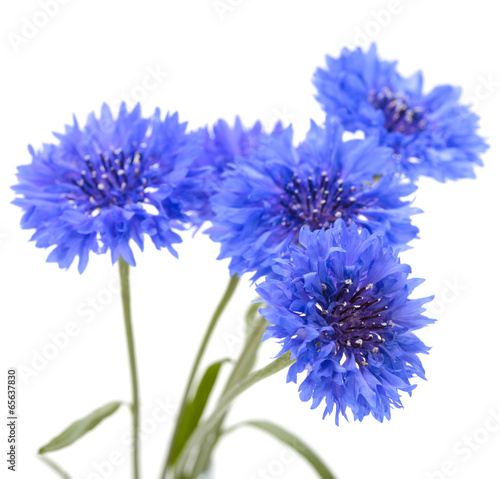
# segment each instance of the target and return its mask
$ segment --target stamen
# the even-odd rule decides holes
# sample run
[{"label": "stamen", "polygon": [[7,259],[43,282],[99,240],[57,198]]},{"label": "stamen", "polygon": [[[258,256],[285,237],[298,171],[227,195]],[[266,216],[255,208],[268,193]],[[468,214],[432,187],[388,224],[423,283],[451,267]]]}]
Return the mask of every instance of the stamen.
[{"label": "stamen", "polygon": [[426,125],[427,112],[420,106],[416,106],[410,107],[410,100],[405,94],[392,92],[386,85],[378,94],[370,91],[369,100],[373,107],[383,112],[385,117],[385,127],[389,131],[398,132],[407,135],[413,134],[424,129]]}]

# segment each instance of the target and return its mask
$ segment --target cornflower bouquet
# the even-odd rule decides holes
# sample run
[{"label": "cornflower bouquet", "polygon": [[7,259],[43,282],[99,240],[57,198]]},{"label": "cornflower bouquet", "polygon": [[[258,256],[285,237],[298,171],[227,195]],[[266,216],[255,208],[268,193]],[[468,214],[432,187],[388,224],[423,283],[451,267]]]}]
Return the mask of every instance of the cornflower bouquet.
[{"label": "cornflower bouquet", "polygon": [[[136,266],[132,243],[142,252],[147,236],[156,247],[177,256],[175,245],[181,242],[180,232],[192,228],[220,244],[220,259],[229,258],[230,280],[197,351],[159,477],[177,479],[210,477],[213,452],[221,436],[237,428],[224,428],[225,418],[234,400],[259,381],[287,368],[287,381],[298,383],[299,398],[313,408],[324,407],[323,418],[340,426],[342,418],[362,421],[369,414],[379,421],[390,420],[392,408],[402,408],[402,392],[412,395],[416,378],[426,378],[420,357],[430,350],[417,336],[419,330],[435,321],[423,314],[430,297],[414,299],[413,292],[424,280],[411,277],[411,266],[401,263],[399,256],[419,234],[411,216],[422,212],[411,203],[420,176],[430,176],[441,182],[474,177],[474,169],[488,145],[477,133],[478,117],[459,101],[461,89],[444,84],[424,93],[422,73],[406,78],[398,73],[396,63],[380,59],[374,44],[368,51],[344,49],[338,58],[327,57],[326,67],[313,74],[318,100],[325,112],[324,124],[313,123],[302,142],[293,138],[293,128],[278,124],[269,132],[258,123],[248,129],[237,117],[233,126],[220,119],[212,128],[190,131],[174,112],[163,116],[158,108],[151,117],[143,117],[139,104],[129,112],[123,103],[116,115],[104,103],[99,116],[91,114],[83,127],[75,119],[56,140],[36,150],[30,146],[31,164],[19,167],[14,204],[23,209],[22,228],[35,230],[32,239],[39,248],[51,248],[47,260],[67,270],[76,260],[79,273],[85,272],[91,253],[110,254],[112,263],[118,263],[132,390],[132,478],[140,479],[140,398],[130,301],[129,269]],[[203,355],[218,321],[244,273],[250,273],[258,298],[246,310],[247,338],[213,409],[206,408],[225,358],[200,371]],[[75,422],[38,450],[42,458],[60,477],[71,477],[46,455],[69,446],[119,409],[123,402],[111,402]],[[298,452],[323,479],[336,477],[304,440],[276,423],[256,420],[245,423],[272,435]],[[262,340],[276,340],[282,348],[276,358],[260,370],[253,367]]]}]

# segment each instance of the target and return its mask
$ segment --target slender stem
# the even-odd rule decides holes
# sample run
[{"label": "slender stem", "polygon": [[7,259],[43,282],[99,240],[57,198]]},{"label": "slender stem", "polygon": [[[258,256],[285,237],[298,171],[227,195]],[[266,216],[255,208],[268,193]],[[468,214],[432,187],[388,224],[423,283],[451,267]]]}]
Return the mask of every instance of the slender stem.
[{"label": "slender stem", "polygon": [[255,324],[247,336],[245,344],[243,349],[233,368],[232,372],[221,395],[224,396],[232,387],[236,383],[243,377],[249,374],[254,365],[257,351],[262,342],[262,338],[269,323],[261,316],[259,316]]},{"label": "slender stem", "polygon": [[181,421],[187,406],[192,386],[204,353],[217,322],[234,293],[240,278],[236,275],[232,275],[225,292],[218,305],[212,317],[204,336],[193,365],[190,374],[184,393],[180,409],[170,447],[168,453],[161,475],[161,479],[165,479],[169,468],[172,464],[172,459],[173,445],[177,438]]},{"label": "slender stem", "polygon": [[291,359],[291,352],[287,352],[263,368],[252,373],[243,378],[233,385],[227,393],[222,396],[216,408],[210,417],[203,423],[198,426],[189,439],[183,451],[182,451],[177,464],[178,470],[182,471],[184,477],[193,477],[193,475],[184,473],[190,453],[202,444],[224,416],[228,408],[237,397],[256,383],[292,365],[296,361]]},{"label": "slender stem", "polygon": [[139,467],[139,394],[137,370],[135,350],[131,314],[129,276],[129,266],[127,262],[120,257],[119,262],[119,267],[121,286],[121,293],[128,350],[132,389],[132,407],[131,407],[133,423],[133,429],[132,433],[133,443],[133,479],[139,479],[140,476]]},{"label": "slender stem", "polygon": [[[262,337],[268,324],[263,317],[259,316],[256,322],[252,327],[248,334],[243,348],[239,357],[234,366],[231,374],[227,381],[222,393],[221,398],[225,396],[237,382],[248,375],[252,369],[255,362],[257,352],[262,340]],[[202,444],[198,453],[193,471],[193,476],[196,477],[209,467],[212,454],[214,448],[220,435],[222,425],[226,415],[224,414],[213,428],[212,432]]]},{"label": "slender stem", "polygon": [[55,472],[63,479],[71,479],[68,473],[67,473],[59,466],[54,462],[48,458],[44,456],[38,456],[41,461],[43,462]]}]

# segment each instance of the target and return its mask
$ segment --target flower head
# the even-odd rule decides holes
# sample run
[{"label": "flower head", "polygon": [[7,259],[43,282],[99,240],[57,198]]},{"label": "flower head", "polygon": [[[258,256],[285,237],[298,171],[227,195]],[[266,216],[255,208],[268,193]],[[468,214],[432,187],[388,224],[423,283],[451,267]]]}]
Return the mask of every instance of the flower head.
[{"label": "flower head", "polygon": [[465,106],[459,104],[460,88],[445,85],[436,87],[427,94],[422,93],[423,81],[421,71],[406,79],[398,73],[395,62],[380,60],[374,44],[365,54],[360,48],[351,51],[345,48],[339,58],[327,57],[327,68],[316,70],[314,82],[318,90],[318,98],[328,117],[338,118],[348,131],[361,130],[368,134],[374,130],[380,131],[381,144],[393,148],[402,172],[414,181],[421,175],[431,176],[440,181],[474,176],[474,164],[483,165],[478,155],[488,149],[485,141],[477,135],[478,117]]},{"label": "flower head", "polygon": [[239,117],[236,117],[233,128],[225,120],[220,120],[214,125],[211,133],[206,129],[203,131],[204,135],[204,158],[205,163],[214,167],[219,181],[223,172],[227,169],[228,165],[233,163],[235,157],[248,157],[257,147],[259,143],[259,139],[263,132],[261,123],[257,122],[250,128],[245,128],[242,123]]},{"label": "flower head", "polygon": [[75,118],[73,126],[66,126],[65,134],[55,134],[59,144],[45,144],[38,152],[29,147],[33,163],[18,168],[19,184],[13,187],[19,196],[13,201],[25,211],[21,224],[23,228],[36,230],[32,238],[40,248],[55,247],[48,256],[48,262],[57,262],[61,268],[68,268],[79,255],[79,271],[83,272],[88,262],[90,251],[100,254],[110,250],[113,263],[121,256],[131,265],[136,264],[130,245],[131,239],[143,250],[145,235],[149,236],[157,248],[166,247],[175,255],[172,245],[182,240],[175,230],[183,229],[190,220],[188,213],[201,207],[198,191],[203,181],[202,173],[190,167],[200,150],[200,138],[185,133],[186,124],[179,123],[177,114],[167,116],[162,120],[158,109],[150,119],[142,119],[139,105],[129,113],[123,103],[115,120],[108,106],[104,103],[99,120],[94,114],[89,115],[86,126],[81,129]]},{"label": "flower head", "polygon": [[277,277],[269,278],[256,289],[270,307],[260,311],[270,324],[264,338],[278,338],[282,344],[282,353],[289,350],[297,361],[290,367],[287,380],[297,382],[297,374],[305,372],[306,376],[299,389],[302,401],[312,400],[312,408],[318,407],[325,398],[326,405],[324,416],[335,411],[337,425],[340,412],[345,418],[347,408],[351,409],[355,420],[361,420],[370,413],[378,420],[389,419],[391,407],[402,407],[399,391],[411,392],[416,387],[409,382],[415,375],[424,378],[424,370],[417,355],[429,351],[413,332],[433,321],[422,315],[422,306],[432,298],[412,299],[407,298],[422,280],[407,278],[411,267],[400,262],[392,248],[384,246],[380,236],[371,234],[366,230],[349,229],[341,219],[331,229],[311,231],[306,227],[301,228],[298,246],[290,245],[288,258],[276,260],[274,268]]},{"label": "flower head", "polygon": [[211,130],[204,128],[197,132],[200,138],[201,151],[192,165],[204,173],[205,180],[203,188],[199,190],[200,201],[203,205],[192,216],[193,223],[197,226],[201,226],[206,221],[213,217],[213,212],[210,203],[210,197],[219,191],[222,182],[222,178],[226,171],[234,162],[235,157],[248,157],[258,145],[260,137],[263,133],[260,122],[256,122],[253,127],[248,129],[243,126],[240,118],[236,116],[234,127],[230,126],[225,120],[218,120]]},{"label": "flower head", "polygon": [[[200,222],[212,219],[213,213],[208,199],[219,191],[226,171],[234,165],[236,158],[248,158],[260,144],[260,139],[268,134],[264,132],[261,123],[257,122],[250,128],[246,128],[242,123],[239,117],[235,118],[234,126],[230,126],[225,120],[218,120],[211,130],[205,128],[199,131],[203,139],[202,152],[195,162],[196,166],[207,169],[206,180],[204,190],[206,198],[204,210],[199,212]],[[282,131],[281,123],[277,123],[272,134],[276,134]]]},{"label": "flower head", "polygon": [[304,143],[296,149],[292,142],[292,128],[261,141],[261,146],[248,158],[236,158],[234,168],[227,173],[220,192],[212,198],[213,226],[209,231],[212,239],[221,243],[221,258],[231,257],[230,269],[232,274],[254,271],[254,280],[270,272],[274,257],[285,253],[289,244],[297,242],[299,230],[304,224],[313,229],[327,227],[340,217],[349,225],[353,220],[359,226],[382,235],[388,243],[402,247],[417,235],[418,229],[410,223],[410,215],[419,211],[400,199],[414,191],[416,187],[409,183],[402,183],[392,175],[385,175],[376,183],[373,178],[392,160],[392,149],[378,146],[378,138],[342,142],[342,129],[335,123],[323,129],[313,123]]}]

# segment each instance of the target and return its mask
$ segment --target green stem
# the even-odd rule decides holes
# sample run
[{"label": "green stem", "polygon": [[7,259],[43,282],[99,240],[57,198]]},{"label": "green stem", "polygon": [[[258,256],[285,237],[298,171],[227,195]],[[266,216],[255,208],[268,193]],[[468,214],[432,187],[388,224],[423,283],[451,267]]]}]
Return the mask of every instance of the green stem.
[{"label": "green stem", "polygon": [[205,423],[199,425],[189,439],[177,462],[177,471],[181,471],[180,477],[195,478],[192,472],[185,472],[188,465],[190,455],[206,441],[209,434],[215,429],[233,401],[237,397],[256,383],[276,373],[293,364],[296,360],[291,360],[291,353],[287,352],[263,368],[252,373],[243,378],[233,385],[227,393],[223,395],[215,410]]},{"label": "green stem", "polygon": [[121,293],[128,351],[132,388],[132,403],[131,407],[133,423],[133,429],[132,433],[133,443],[133,479],[139,479],[140,475],[139,470],[139,394],[137,370],[135,350],[131,315],[129,273],[129,266],[127,262],[120,257],[119,262],[119,267],[121,286]]},{"label": "green stem", "polygon": [[41,461],[43,462],[55,472],[63,479],[71,479],[68,473],[67,473],[59,466],[54,462],[48,458],[44,456],[38,456]]},{"label": "green stem", "polygon": [[236,275],[233,275],[230,280],[225,292],[218,305],[213,315],[203,338],[192,368],[190,374],[184,393],[170,447],[168,453],[160,478],[165,479],[169,469],[172,465],[172,459],[173,445],[177,438],[182,420],[184,414],[188,403],[192,385],[196,376],[200,364],[210,338],[217,323],[224,310],[234,293],[240,278]]},{"label": "green stem", "polygon": [[[261,343],[263,335],[268,324],[263,317],[259,316],[256,322],[248,333],[245,344],[241,353],[224,388],[221,396],[221,400],[239,380],[247,376],[252,369],[255,362],[257,351]],[[224,414],[214,427],[213,431],[203,443],[197,456],[196,462],[193,471],[193,477],[197,477],[209,467],[210,462],[213,450],[217,442],[226,414]]]}]

